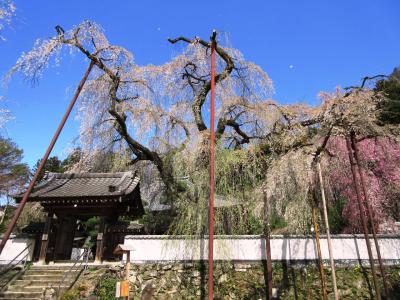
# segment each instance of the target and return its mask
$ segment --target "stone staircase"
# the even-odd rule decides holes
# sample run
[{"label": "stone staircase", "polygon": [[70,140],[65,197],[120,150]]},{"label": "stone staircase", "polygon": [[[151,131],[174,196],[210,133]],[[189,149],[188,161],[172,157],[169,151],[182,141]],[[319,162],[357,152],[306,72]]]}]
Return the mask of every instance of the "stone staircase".
[{"label": "stone staircase", "polygon": [[[59,285],[61,290],[60,295],[62,291],[70,287],[80,274],[82,269],[73,272],[69,272],[70,266],[33,266],[27,270],[16,280],[9,285],[6,291],[0,293],[0,300],[23,299],[35,300],[44,299],[46,294],[46,299],[56,299],[56,295]],[[63,282],[62,281],[65,275],[66,276]],[[62,285],[60,286],[61,281]]]}]

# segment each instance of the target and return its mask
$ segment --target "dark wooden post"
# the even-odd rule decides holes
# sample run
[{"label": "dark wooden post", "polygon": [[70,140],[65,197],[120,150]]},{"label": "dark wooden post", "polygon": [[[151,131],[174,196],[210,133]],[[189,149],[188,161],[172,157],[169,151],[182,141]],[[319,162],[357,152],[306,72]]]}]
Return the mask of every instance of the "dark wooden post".
[{"label": "dark wooden post", "polygon": [[273,287],[272,266],[271,252],[270,237],[270,219],[269,202],[267,197],[267,193],[266,189],[263,190],[264,196],[264,218],[263,231],[265,242],[265,255],[267,271],[267,281],[268,299],[271,300],[273,295],[272,296]]},{"label": "dark wooden post", "polygon": [[95,262],[99,262],[98,263],[102,261],[103,248],[104,244],[105,223],[105,218],[103,217],[102,216],[100,223],[99,230],[97,235],[96,250]]},{"label": "dark wooden post", "polygon": [[387,282],[386,275],[381,256],[379,244],[377,238],[374,220],[374,213],[370,203],[365,182],[364,176],[360,166],[360,161],[358,148],[357,146],[355,132],[351,132],[351,144],[354,151],[354,156],[357,167],[362,189],[363,190],[364,198],[367,210],[372,232],[378,260],[384,287],[385,295],[388,296],[389,294],[389,288]]},{"label": "dark wooden post", "polygon": [[52,211],[48,212],[48,213],[42,236],[40,249],[39,258],[39,263],[45,264],[46,256],[49,240],[49,235],[51,227],[51,225],[53,217],[53,213]]},{"label": "dark wooden post", "polygon": [[381,298],[380,289],[378,284],[377,277],[375,269],[374,260],[371,248],[370,240],[369,235],[367,223],[364,212],[364,207],[361,198],[361,191],[358,182],[357,177],[357,173],[356,164],[354,160],[354,154],[351,145],[350,137],[346,137],[346,144],[349,157],[349,161],[350,163],[354,186],[355,188],[360,215],[361,224],[363,228],[364,235],[367,248],[370,265],[372,274],[376,297],[376,299],[380,300]]}]

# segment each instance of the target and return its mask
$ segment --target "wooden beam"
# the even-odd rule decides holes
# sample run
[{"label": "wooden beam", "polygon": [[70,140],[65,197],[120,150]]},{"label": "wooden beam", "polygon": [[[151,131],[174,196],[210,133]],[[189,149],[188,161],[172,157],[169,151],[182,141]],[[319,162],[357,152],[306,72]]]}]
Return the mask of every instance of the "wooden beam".
[{"label": "wooden beam", "polygon": [[102,217],[100,223],[99,231],[97,235],[96,248],[96,252],[95,261],[96,263],[100,263],[102,262],[103,250],[104,243],[105,225],[105,219],[106,218]]},{"label": "wooden beam", "polygon": [[51,225],[53,217],[53,212],[48,212],[48,213],[44,229],[42,236],[41,243],[40,251],[39,256],[39,263],[45,264],[47,250],[48,246],[50,229],[51,229]]}]

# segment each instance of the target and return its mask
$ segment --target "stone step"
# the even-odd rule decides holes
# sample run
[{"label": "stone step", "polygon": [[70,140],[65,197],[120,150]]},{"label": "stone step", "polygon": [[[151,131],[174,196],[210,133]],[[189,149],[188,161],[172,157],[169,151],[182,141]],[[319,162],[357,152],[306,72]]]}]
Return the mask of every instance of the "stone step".
[{"label": "stone step", "polygon": [[[7,291],[14,292],[43,292],[46,288],[51,287],[51,286],[52,285],[33,286],[23,286],[25,287],[11,285],[7,290]],[[54,284],[52,287],[53,289],[57,290],[59,286],[59,282],[58,284]],[[69,288],[69,285],[66,285],[64,284],[60,286],[61,289],[68,288]]]},{"label": "stone step", "polygon": [[12,291],[7,291],[0,293],[0,299],[8,298],[12,298],[15,299],[15,298],[19,299],[24,298],[22,299],[31,298],[42,298],[43,293],[41,292],[30,292]]},{"label": "stone step", "polygon": [[[0,299],[3,300],[18,300],[22,298],[15,298],[5,297],[7,298],[1,297]],[[21,299],[28,300],[42,300],[42,298],[23,298]]]},{"label": "stone step", "polygon": [[82,268],[82,266],[75,265],[75,266],[71,264],[72,265],[60,266],[47,266],[49,265],[41,266],[31,266],[30,269],[33,270],[69,270],[72,266],[74,269],[78,268]]},{"label": "stone step", "polygon": [[26,299],[35,300],[42,299],[45,288],[51,287],[56,290],[63,279],[62,285],[59,287],[63,290],[65,290],[75,281],[82,270],[82,268],[70,273],[70,266],[61,267],[35,266],[26,271],[22,276],[11,284],[6,291],[0,293],[0,300],[7,300],[15,299],[13,300]]},{"label": "stone step", "polygon": [[[32,264],[31,269],[58,269],[67,270],[73,266],[75,265],[74,264],[73,262],[69,262],[65,264],[60,264],[38,265],[33,265]],[[79,262],[74,266],[76,267],[82,267],[81,263]]]},{"label": "stone step", "polygon": [[62,276],[66,274],[70,274],[76,276],[80,273],[79,272],[75,272],[61,271],[43,271],[29,270],[24,273],[26,275],[47,275],[56,276],[60,275]]},{"label": "stone step", "polygon": [[[51,279],[43,280],[30,280],[18,279],[11,285],[20,286],[18,287],[31,286],[47,286],[52,285],[59,284],[60,280]],[[67,280],[67,279],[63,282],[69,282],[73,280],[71,279],[72,280]]]},{"label": "stone step", "polygon": [[[61,280],[64,278],[64,275],[43,275],[44,274],[36,275],[24,275],[26,274],[22,275],[21,279],[26,280],[56,280],[60,281]],[[65,280],[70,280],[68,279],[76,278],[77,275],[73,274],[69,274],[65,276]]]}]

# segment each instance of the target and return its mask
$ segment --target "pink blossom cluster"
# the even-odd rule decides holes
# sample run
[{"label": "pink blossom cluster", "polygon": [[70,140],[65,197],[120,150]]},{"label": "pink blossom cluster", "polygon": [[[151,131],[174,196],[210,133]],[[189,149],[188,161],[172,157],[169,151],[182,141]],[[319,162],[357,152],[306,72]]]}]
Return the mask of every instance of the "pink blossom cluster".
[{"label": "pink blossom cluster", "polygon": [[[394,225],[400,218],[398,201],[400,186],[400,146],[386,138],[372,138],[370,139],[365,139],[357,143],[359,153],[360,157],[361,169],[364,175],[369,203],[373,211],[375,228],[380,232],[389,232],[396,231]],[[345,139],[341,137],[333,137],[329,142],[327,148],[329,154],[329,163],[327,169],[326,176],[331,193],[330,201],[332,206],[340,198],[345,198],[347,201],[342,212],[342,216],[346,222],[345,233],[362,233],[362,228],[356,192],[354,186]],[[358,179],[361,191],[362,192],[360,179]],[[364,208],[365,217],[367,213]]]}]

